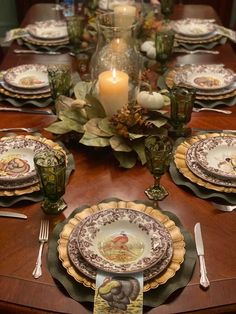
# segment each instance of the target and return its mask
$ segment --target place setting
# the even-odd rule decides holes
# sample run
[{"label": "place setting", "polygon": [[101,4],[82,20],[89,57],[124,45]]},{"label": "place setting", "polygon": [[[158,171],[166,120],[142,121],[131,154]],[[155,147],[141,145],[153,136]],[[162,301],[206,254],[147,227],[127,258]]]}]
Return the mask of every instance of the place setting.
[{"label": "place setting", "polygon": [[164,83],[168,88],[172,88],[176,85],[182,85],[186,87],[195,88],[196,90],[196,99],[195,104],[201,107],[211,108],[215,108],[219,105],[233,106],[234,104],[236,93],[235,75],[234,71],[226,67],[222,64],[207,64],[199,65],[187,64],[185,65],[179,66],[169,70],[165,75],[164,80],[166,82],[158,82],[162,85]]},{"label": "place setting", "polygon": [[[43,200],[43,194],[41,189],[39,175],[36,169],[35,160],[35,156],[40,153],[48,155],[52,159],[51,154],[63,154],[64,158],[66,158],[66,165],[64,167],[66,182],[68,182],[69,177],[74,168],[74,159],[72,154],[68,152],[62,143],[58,143],[43,137],[38,133],[30,135],[13,135],[12,133],[7,136],[0,138],[0,162],[1,166],[0,175],[0,194],[1,198],[0,203],[1,207],[9,207],[23,200],[26,200],[34,202],[39,202]],[[46,182],[44,186],[46,190]],[[52,190],[49,191],[52,195]]]},{"label": "place setting", "polygon": [[[135,296],[126,295],[130,299],[130,303],[121,301],[112,304],[117,308],[135,303],[139,307],[144,305],[153,307],[162,304],[175,290],[185,286],[190,279],[196,260],[195,246],[190,235],[183,227],[173,213],[160,211],[149,202],[137,201],[123,201],[119,199],[111,198],[91,206],[82,206],[77,209],[64,221],[56,226],[49,241],[48,260],[49,270],[53,277],[61,283],[72,298],[80,302],[95,302],[95,309],[99,312],[102,306],[109,309],[112,301],[112,296],[108,300],[103,291],[106,283],[107,288],[116,280],[120,286],[130,285],[130,281],[137,287]],[[153,296],[158,292],[158,298]]]}]

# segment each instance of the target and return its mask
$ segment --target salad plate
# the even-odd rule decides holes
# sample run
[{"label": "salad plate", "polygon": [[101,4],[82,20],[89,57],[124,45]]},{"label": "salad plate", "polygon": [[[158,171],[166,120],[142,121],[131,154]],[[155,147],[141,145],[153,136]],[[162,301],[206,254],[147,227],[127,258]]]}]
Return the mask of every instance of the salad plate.
[{"label": "salad plate", "polygon": [[[79,229],[78,228],[74,228],[74,229],[71,233],[68,243],[68,254],[71,261],[75,268],[86,276],[94,280],[96,280],[97,270],[98,269],[86,261],[80,253],[77,243]],[[158,275],[167,268],[172,258],[173,254],[173,249],[172,240],[170,234],[168,234],[168,244],[166,252],[160,261],[155,264],[143,272],[144,280],[145,281],[149,280]]]},{"label": "salad plate", "polygon": [[30,35],[36,38],[46,40],[51,40],[60,39],[64,38],[68,36],[67,29],[67,27],[65,21],[59,20],[47,20],[43,21],[39,21],[33,24],[28,25],[27,29]]},{"label": "salad plate", "polygon": [[193,18],[186,18],[188,19],[184,19],[172,22],[172,29],[178,34],[190,37],[200,37],[208,35],[214,32],[216,28],[215,24],[212,23],[208,20]]},{"label": "salad plate", "polygon": [[10,85],[18,88],[31,89],[38,89],[49,86],[47,71],[47,67],[45,65],[35,64],[24,64],[19,66],[11,68],[4,74],[3,79],[6,83]]},{"label": "salad plate", "polygon": [[198,177],[202,179],[215,185],[221,186],[228,187],[236,188],[236,180],[234,180],[227,178],[221,178],[217,176],[214,175],[208,171],[203,168],[199,163],[197,158],[196,157],[195,152],[197,147],[199,143],[197,142],[196,142],[189,147],[187,151],[186,158],[186,163],[191,172],[195,174]]},{"label": "salad plate", "polygon": [[81,254],[86,261],[98,269],[109,272],[122,274],[139,272],[149,268],[161,260],[166,252],[168,244],[170,240],[169,233],[162,223],[143,213],[125,208],[115,208],[97,213],[86,218],[78,226],[78,233],[77,244]]},{"label": "salad plate", "polygon": [[196,158],[198,162],[201,166],[203,168],[211,174],[224,179],[232,179],[236,181],[236,137],[229,136],[219,136],[212,138],[203,140],[198,142],[196,146],[195,151]]},{"label": "salad plate", "polygon": [[192,65],[188,67],[185,67],[181,70],[177,72],[174,78],[174,83],[178,85],[179,84],[189,85],[199,90],[215,91],[229,86],[233,83],[235,79],[235,75],[233,71],[229,69],[224,68],[224,66],[218,65]]}]

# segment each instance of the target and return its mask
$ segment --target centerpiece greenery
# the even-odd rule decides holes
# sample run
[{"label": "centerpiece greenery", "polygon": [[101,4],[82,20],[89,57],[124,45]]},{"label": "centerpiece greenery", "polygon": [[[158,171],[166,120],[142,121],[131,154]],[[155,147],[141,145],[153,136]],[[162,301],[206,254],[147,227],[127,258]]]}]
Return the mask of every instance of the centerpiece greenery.
[{"label": "centerpiece greenery", "polygon": [[[134,104],[128,104],[111,117],[107,117],[104,109],[102,105],[94,94],[93,89],[93,84],[90,82],[80,82],[75,85],[74,90],[75,99],[69,98],[62,96],[58,99],[57,108],[58,106],[58,120],[45,129],[54,134],[60,135],[75,132],[79,134],[79,143],[92,147],[110,147],[115,157],[119,162],[120,166],[126,168],[132,168],[136,163],[138,159],[142,165],[146,163],[144,148],[144,138],[151,134],[167,134],[168,119],[165,115],[167,111],[162,109],[169,104],[169,98],[166,94],[166,89],[159,92],[163,97],[163,103],[158,105],[158,110],[153,109],[153,103],[151,110],[142,106],[137,102]],[[145,99],[142,99],[142,103],[145,103]],[[146,94],[152,94],[151,91]]]}]

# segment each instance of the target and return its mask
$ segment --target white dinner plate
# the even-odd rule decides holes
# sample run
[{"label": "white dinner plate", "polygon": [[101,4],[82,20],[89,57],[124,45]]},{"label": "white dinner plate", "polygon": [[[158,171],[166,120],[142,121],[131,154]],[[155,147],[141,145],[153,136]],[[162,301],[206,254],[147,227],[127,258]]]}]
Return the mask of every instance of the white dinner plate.
[{"label": "white dinner plate", "polygon": [[79,230],[78,233],[77,243],[80,253],[86,261],[98,269],[114,273],[133,273],[142,271],[149,268],[161,260],[167,250],[168,244],[170,240],[169,233],[162,223],[157,221],[151,217],[141,212],[124,208],[116,208],[112,209],[106,210],[94,214],[85,218],[82,223],[78,225]]},{"label": "white dinner plate", "polygon": [[227,179],[232,179],[236,180],[236,137],[228,136],[217,136],[219,137],[214,137],[207,139],[199,141],[195,149],[195,154],[198,161],[201,166],[207,171],[214,175]]},{"label": "white dinner plate", "polygon": [[27,29],[30,35],[36,38],[42,39],[45,40],[51,40],[60,39],[64,38],[68,36],[67,29],[67,27],[65,21],[55,20],[46,20],[44,21],[39,21],[33,24],[28,25]]},{"label": "white dinner plate", "polygon": [[4,74],[3,78],[6,83],[10,85],[18,88],[31,89],[36,89],[44,87],[49,86],[47,70],[47,68],[45,65],[37,64],[24,64],[19,66],[11,68]]},{"label": "white dinner plate", "polygon": [[219,65],[211,64],[213,65],[193,65],[186,67],[181,70],[177,72],[174,78],[174,83],[177,85],[181,84],[188,85],[192,86],[198,90],[209,91],[214,91],[222,89],[227,87],[234,83],[235,77],[235,73],[231,70]]},{"label": "white dinner plate", "polygon": [[214,32],[216,28],[216,25],[212,23],[208,20],[192,18],[186,18],[188,19],[184,19],[172,22],[172,29],[178,34],[183,35],[189,37],[201,37],[206,36]]}]

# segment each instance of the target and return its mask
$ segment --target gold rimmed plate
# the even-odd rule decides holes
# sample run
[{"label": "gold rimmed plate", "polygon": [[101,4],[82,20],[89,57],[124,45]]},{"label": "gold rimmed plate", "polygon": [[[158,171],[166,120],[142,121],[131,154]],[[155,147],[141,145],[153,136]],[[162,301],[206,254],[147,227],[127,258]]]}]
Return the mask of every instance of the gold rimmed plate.
[{"label": "gold rimmed plate", "polygon": [[[160,285],[166,283],[167,280],[173,277],[180,267],[184,260],[185,250],[185,244],[183,236],[180,231],[180,230],[170,218],[163,214],[158,210],[146,205],[133,202],[119,201],[120,202],[112,201],[108,203],[102,203],[85,208],[82,212],[76,214],[64,227],[60,235],[58,242],[58,246],[59,258],[62,262],[63,267],[66,269],[67,273],[71,275],[75,280],[90,288],[95,289],[95,281],[78,270],[72,263],[68,254],[68,247],[70,235],[78,224],[85,218],[97,212],[114,208],[127,208],[142,212],[150,216],[164,225],[169,232],[172,240],[173,252],[171,260],[165,269],[161,273],[146,281],[144,287],[144,291],[157,288]],[[93,274],[95,277],[96,273]]]}]

